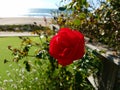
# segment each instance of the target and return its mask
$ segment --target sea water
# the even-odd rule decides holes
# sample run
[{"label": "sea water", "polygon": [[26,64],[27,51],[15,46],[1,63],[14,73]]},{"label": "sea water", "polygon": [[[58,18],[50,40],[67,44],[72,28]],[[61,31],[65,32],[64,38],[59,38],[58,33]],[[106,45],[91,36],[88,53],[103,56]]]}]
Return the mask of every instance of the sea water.
[{"label": "sea water", "polygon": [[7,10],[9,11],[4,10],[0,11],[1,13],[0,12],[0,17],[44,17],[42,16],[47,17],[51,17],[52,16],[52,12],[54,12],[58,11],[58,9],[54,9],[44,8],[28,8],[30,9],[26,9],[12,10]]},{"label": "sea water", "polygon": [[53,11],[54,12],[59,10],[55,9],[47,9],[35,8],[31,8],[33,9],[29,9],[27,14],[23,16],[27,16],[38,17],[42,17],[40,16],[44,17],[43,16],[47,17],[51,17]]}]

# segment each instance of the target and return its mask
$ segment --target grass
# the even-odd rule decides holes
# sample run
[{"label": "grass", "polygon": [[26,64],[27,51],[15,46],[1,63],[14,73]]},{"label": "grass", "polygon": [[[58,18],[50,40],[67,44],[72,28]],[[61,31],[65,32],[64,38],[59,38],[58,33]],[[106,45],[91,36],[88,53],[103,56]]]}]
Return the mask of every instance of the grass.
[{"label": "grass", "polygon": [[2,77],[2,78],[6,78],[6,71],[9,70],[10,70],[9,65],[9,63],[4,64],[4,59],[10,60],[11,58],[12,60],[12,56],[10,50],[9,51],[7,47],[10,45],[14,46],[15,47],[19,45],[20,43],[20,42],[19,38],[15,37],[1,37],[0,40],[0,65],[1,69],[0,67],[0,73]]},{"label": "grass", "polygon": [[[2,78],[6,78],[7,76],[6,70],[7,71],[8,70],[9,72],[10,69],[9,64],[10,66],[11,62],[4,64],[4,59],[6,59],[10,61],[12,61],[12,57],[13,57],[11,52],[12,51],[8,50],[8,47],[9,45],[13,47],[19,48],[21,43],[21,40],[17,37],[0,37],[0,74]],[[31,39],[35,41],[38,40],[38,37],[33,37],[35,38],[31,37]],[[16,63],[12,63],[12,64],[16,69],[17,65]]]},{"label": "grass", "polygon": [[[21,40],[17,37],[0,37],[0,57],[0,67],[1,65],[0,73],[2,77],[2,80],[0,82],[0,89],[3,88],[5,88],[5,90],[45,90],[46,89],[54,90],[58,88],[60,89],[65,87],[68,88],[69,88],[69,84],[71,89],[72,87],[70,86],[74,86],[78,83],[85,83],[85,87],[89,88],[93,87],[87,82],[86,83],[85,77],[88,76],[89,72],[90,73],[92,72],[90,71],[88,71],[90,67],[90,70],[91,70],[91,65],[95,65],[96,68],[96,61],[95,61],[92,60],[94,58],[96,60],[91,54],[91,58],[89,55],[84,58],[84,61],[81,61],[81,65],[80,62],[78,63],[79,65],[80,66],[78,67],[77,63],[65,68],[60,66],[57,67],[57,63],[54,63],[54,65],[52,67],[54,66],[55,67],[55,71],[54,69],[53,71],[50,65],[52,64],[48,62],[48,59],[41,59],[39,60],[43,62],[38,62],[35,68],[30,72],[27,72],[26,69],[24,73],[22,69],[17,69],[16,71],[17,65],[18,64],[11,64],[13,65],[11,66],[15,68],[15,70],[12,68],[12,69],[8,66],[12,63],[8,63],[4,64],[4,59],[8,59],[8,60],[12,59],[12,57],[11,53],[7,48],[9,45],[15,47],[19,48],[21,43]],[[35,41],[38,43],[39,38],[37,37],[29,37],[33,40],[31,41]],[[33,54],[36,48],[37,50],[39,47],[35,48],[31,48],[30,54]],[[25,59],[33,61],[36,59],[34,58],[27,58]],[[6,73],[7,69],[9,71],[11,71],[9,76],[9,78],[7,73]],[[79,78],[77,78],[78,76],[78,75],[83,76],[82,80]],[[61,83],[61,81],[64,85],[60,87],[62,88],[58,87]],[[85,67],[87,66],[88,68],[84,68],[84,63],[86,63]],[[78,68],[76,68],[74,68],[74,65],[77,65]],[[90,63],[91,59],[92,61],[92,64],[88,65],[89,63]],[[92,71],[95,71],[94,70],[94,68],[92,66]],[[79,71],[81,68],[81,72],[80,74]],[[75,80],[77,80],[74,78],[76,78],[79,80],[76,81]],[[81,88],[84,88],[82,84]],[[44,41],[44,38],[41,40]],[[74,82],[75,81],[76,83],[75,85]],[[13,85],[14,85],[14,89],[13,89]],[[98,70],[95,69],[97,72]],[[21,62],[19,63],[23,64]],[[72,83],[72,84],[69,83],[73,82]],[[80,69],[79,68],[79,67],[81,67]],[[54,59],[50,59],[52,60]],[[24,60],[20,60],[22,61]],[[55,61],[51,61],[53,62]],[[85,88],[84,90],[86,90]],[[91,90],[93,90],[92,88]],[[54,81],[56,82],[53,82]]]},{"label": "grass", "polygon": [[[8,50],[8,46],[12,46],[14,48],[19,48],[21,43],[21,39],[18,38],[20,37],[0,37],[0,64],[0,90],[1,90],[1,88],[5,88],[5,90],[30,90],[24,88],[28,88],[30,87],[35,89],[30,89],[31,90],[38,90],[37,88],[39,88],[42,86],[38,84],[40,84],[43,83],[39,81],[45,81],[42,79],[47,78],[41,74],[44,74],[44,72],[42,73],[37,72],[37,71],[32,69],[33,71],[34,72],[29,72],[25,71],[27,70],[23,71],[23,67],[25,70],[25,65],[23,63],[24,60],[19,60],[21,61],[17,64],[13,62],[9,62],[5,64],[4,63],[4,59],[11,60],[12,60],[13,57],[11,52],[12,51]],[[38,43],[42,43],[40,42],[45,40],[44,39],[42,40],[39,39],[39,37],[30,37],[31,40],[36,42]],[[35,48],[37,47],[32,47],[29,54],[34,54],[34,53],[39,47]],[[41,72],[46,69],[48,69],[45,64],[44,64],[42,68],[37,68],[37,70],[39,70]],[[34,62],[35,60],[36,59],[31,57],[29,58],[24,58],[27,59],[29,61]],[[22,68],[19,68],[18,64],[22,65]],[[31,82],[31,80],[36,80],[35,82]],[[9,66],[12,65],[12,68]],[[41,89],[40,90],[44,90],[42,89]],[[8,75],[9,73],[9,77]],[[23,87],[24,89],[22,89]],[[38,79],[39,78],[41,79]],[[32,85],[34,86],[31,86]],[[14,86],[14,89],[13,88]],[[17,86],[17,89],[16,88]]]}]

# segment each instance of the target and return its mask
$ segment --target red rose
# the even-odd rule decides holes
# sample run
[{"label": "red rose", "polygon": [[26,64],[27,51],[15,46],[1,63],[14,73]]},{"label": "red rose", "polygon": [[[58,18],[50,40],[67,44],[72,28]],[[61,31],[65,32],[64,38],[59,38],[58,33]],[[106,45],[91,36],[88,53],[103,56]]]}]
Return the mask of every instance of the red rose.
[{"label": "red rose", "polygon": [[84,46],[85,46],[84,38],[83,34],[80,33],[80,32],[73,30],[72,30],[68,28],[61,28],[58,33],[58,34],[53,37],[50,42],[50,46],[49,51],[50,55],[57,59],[59,64],[63,65],[64,66],[71,64],[73,61],[78,59],[82,58],[85,52]]}]

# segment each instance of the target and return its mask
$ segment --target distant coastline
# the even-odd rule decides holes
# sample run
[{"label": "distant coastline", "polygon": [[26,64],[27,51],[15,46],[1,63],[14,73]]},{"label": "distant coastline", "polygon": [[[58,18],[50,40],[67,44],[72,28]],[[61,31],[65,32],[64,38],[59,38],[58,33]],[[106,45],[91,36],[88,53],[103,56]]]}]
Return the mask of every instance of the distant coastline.
[{"label": "distant coastline", "polygon": [[43,16],[47,17],[51,17],[51,13],[54,11],[58,11],[58,9],[54,9],[44,8],[29,8],[31,9],[24,10],[18,13],[14,12],[8,13],[9,14],[4,13],[6,14],[2,13],[0,14],[0,18],[14,17],[43,17]]},{"label": "distant coastline", "polygon": [[0,25],[18,25],[23,24],[21,25],[26,24],[33,24],[35,22],[38,24],[40,24],[44,26],[46,25],[45,21],[44,20],[45,17],[47,20],[47,24],[50,24],[51,22],[52,14],[51,16],[52,11],[57,11],[57,9],[53,9],[41,8],[30,8],[32,9],[28,9],[25,13],[25,11],[21,12],[21,14],[20,15],[14,14],[16,15],[12,14],[14,16],[9,16],[9,14],[4,16],[4,13],[2,17],[0,13]]},{"label": "distant coastline", "polygon": [[40,8],[32,8],[30,9],[29,10],[29,11],[27,15],[26,16],[39,17],[45,16],[46,17],[51,17],[51,13],[54,11],[58,11],[58,9],[54,9]]}]

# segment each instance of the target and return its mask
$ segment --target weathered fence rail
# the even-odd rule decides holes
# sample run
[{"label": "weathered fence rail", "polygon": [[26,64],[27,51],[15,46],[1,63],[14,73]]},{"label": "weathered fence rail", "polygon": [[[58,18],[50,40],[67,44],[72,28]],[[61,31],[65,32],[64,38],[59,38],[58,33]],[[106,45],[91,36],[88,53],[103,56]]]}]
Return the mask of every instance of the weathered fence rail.
[{"label": "weathered fence rail", "polygon": [[[94,84],[93,84],[96,90],[120,90],[120,57],[119,53],[118,55],[115,55],[115,52],[111,50],[109,50],[106,46],[102,45],[97,45],[99,44],[94,45],[90,43],[86,43],[86,47],[87,47],[93,50],[94,50],[98,51],[95,53],[97,57],[99,57],[102,62],[103,66],[103,68],[101,72],[100,71],[100,75],[97,75],[96,78],[93,77],[93,79],[95,79],[97,78],[97,80],[91,80],[91,83],[98,83],[98,86]],[[104,51],[104,53],[99,53],[100,51]],[[97,81],[98,82],[93,82],[93,81]]]}]

